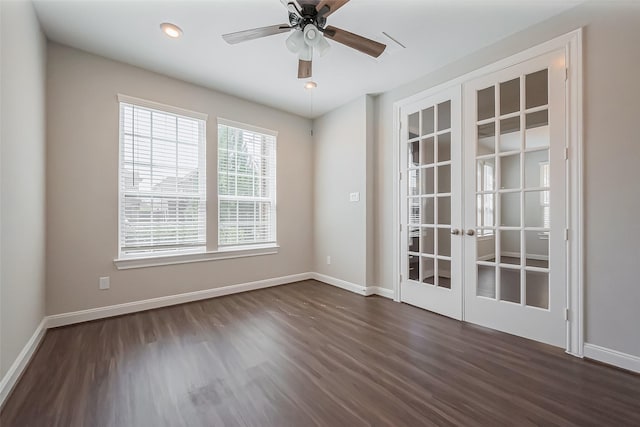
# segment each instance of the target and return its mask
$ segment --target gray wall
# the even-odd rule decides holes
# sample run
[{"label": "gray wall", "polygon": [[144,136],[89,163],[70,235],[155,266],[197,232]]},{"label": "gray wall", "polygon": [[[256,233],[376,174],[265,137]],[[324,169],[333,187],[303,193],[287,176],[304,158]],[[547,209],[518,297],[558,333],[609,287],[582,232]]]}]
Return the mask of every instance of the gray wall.
[{"label": "gray wall", "polygon": [[[67,47],[50,42],[48,51],[47,102],[47,314],[55,314],[301,273],[312,270],[312,144],[310,120]],[[112,261],[118,256],[118,128],[119,124],[117,92],[209,114],[207,126],[207,146],[208,230],[215,229],[217,214],[217,133],[216,118],[220,117],[278,131],[277,152],[277,210],[279,254],[254,257],[118,271]],[[111,290],[98,291],[99,276],[111,276]]]},{"label": "gray wall", "polygon": [[[371,163],[373,159],[373,137],[371,133],[372,101],[369,96],[362,96],[314,121],[314,214],[315,272],[324,274],[365,287],[373,272],[373,244],[366,239],[372,239],[373,219],[371,177]],[[354,192],[360,192],[360,202],[350,202],[348,196]],[[327,256],[331,256],[331,265],[326,264]]]},{"label": "gray wall", "polygon": [[640,289],[636,265],[640,256],[640,223],[636,218],[640,208],[640,193],[636,188],[640,178],[640,143],[638,139],[637,122],[640,115],[640,80],[637,73],[640,68],[640,3],[629,2],[616,4],[586,3],[464,58],[416,81],[380,95],[376,100],[376,152],[375,167],[376,209],[376,281],[379,286],[392,288],[394,280],[392,273],[392,220],[393,152],[393,103],[397,101],[578,28],[584,25],[584,118],[585,190],[586,342],[640,356],[640,340],[637,330],[640,319]]},{"label": "gray wall", "polygon": [[0,163],[0,343],[0,379],[5,374],[36,329],[44,316],[45,240],[45,95],[46,42],[30,2],[13,2],[1,1],[0,46],[2,68],[0,78],[1,110]]}]

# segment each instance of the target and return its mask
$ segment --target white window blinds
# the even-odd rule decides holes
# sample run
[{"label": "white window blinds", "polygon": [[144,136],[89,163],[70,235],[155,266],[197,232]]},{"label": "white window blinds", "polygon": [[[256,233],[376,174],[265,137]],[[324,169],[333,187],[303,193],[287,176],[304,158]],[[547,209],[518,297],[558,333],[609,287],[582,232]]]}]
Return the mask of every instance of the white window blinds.
[{"label": "white window blinds", "polygon": [[246,125],[219,119],[218,128],[218,246],[233,246],[272,243],[276,243],[276,132],[254,128]]},{"label": "white window blinds", "polygon": [[128,255],[204,248],[206,244],[205,120],[149,107],[150,103],[143,105],[120,101],[120,255]]}]

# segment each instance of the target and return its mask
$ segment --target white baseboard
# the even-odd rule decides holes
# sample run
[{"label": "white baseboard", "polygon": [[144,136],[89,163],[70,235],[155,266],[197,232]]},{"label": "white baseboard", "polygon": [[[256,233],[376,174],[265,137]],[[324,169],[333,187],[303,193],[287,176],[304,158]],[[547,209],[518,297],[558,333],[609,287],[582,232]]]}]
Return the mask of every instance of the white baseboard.
[{"label": "white baseboard", "polygon": [[312,279],[352,292],[365,296],[378,295],[386,298],[393,299],[394,295],[394,291],[393,290],[376,286],[364,286],[332,277],[324,274],[314,272],[310,273]]},{"label": "white baseboard", "polygon": [[638,373],[640,373],[640,357],[628,354],[593,344],[588,343],[584,343],[584,357],[631,371]]},{"label": "white baseboard", "polygon": [[375,287],[367,287],[367,291],[370,291],[369,295],[377,295],[385,298],[392,299],[394,298],[394,290],[377,286],[373,286]]},{"label": "white baseboard", "polygon": [[338,287],[342,289],[346,290],[362,295],[367,296],[367,289],[365,286],[359,285],[319,273],[313,272],[311,274],[311,278],[318,281]]},{"label": "white baseboard", "polygon": [[168,296],[84,310],[47,316],[47,328],[53,328],[83,322],[116,316],[195,301],[266,288],[310,279],[312,276],[311,272],[245,283]]},{"label": "white baseboard", "polygon": [[319,273],[303,273],[292,275],[240,284],[232,285],[192,292],[108,306],[47,316],[44,321],[47,329],[127,314],[174,305],[228,295],[306,280],[313,279],[365,296],[376,294],[388,298],[393,298],[393,290],[380,287],[366,287]]},{"label": "white baseboard", "polygon": [[46,332],[46,318],[43,319],[23,348],[5,375],[0,381],[0,409],[3,406],[7,398],[19,380],[39,345]]}]

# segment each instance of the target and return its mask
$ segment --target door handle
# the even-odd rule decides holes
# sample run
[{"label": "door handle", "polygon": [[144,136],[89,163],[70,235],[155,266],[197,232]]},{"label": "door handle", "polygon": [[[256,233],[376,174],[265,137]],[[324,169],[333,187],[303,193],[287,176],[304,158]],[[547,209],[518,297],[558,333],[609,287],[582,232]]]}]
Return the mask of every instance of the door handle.
[{"label": "door handle", "polygon": [[461,231],[460,230],[456,228],[452,228],[451,230],[451,234],[453,235],[457,235],[461,234]]},{"label": "door handle", "polygon": [[474,229],[467,229],[466,234],[469,236],[473,236],[475,233]]}]

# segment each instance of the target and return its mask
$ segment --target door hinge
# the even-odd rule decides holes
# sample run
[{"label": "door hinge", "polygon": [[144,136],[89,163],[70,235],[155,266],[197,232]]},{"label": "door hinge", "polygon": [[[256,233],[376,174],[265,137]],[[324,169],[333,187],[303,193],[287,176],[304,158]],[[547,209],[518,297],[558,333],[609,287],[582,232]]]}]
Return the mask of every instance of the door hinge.
[{"label": "door hinge", "polygon": [[565,228],[564,233],[564,237],[565,241],[568,241],[569,239],[569,229],[567,228]]},{"label": "door hinge", "polygon": [[569,69],[567,68],[565,68],[565,81],[567,81],[569,77]]},{"label": "door hinge", "polygon": [[399,175],[399,180],[402,181],[402,172],[400,172]]},{"label": "door hinge", "polygon": [[565,321],[569,321],[569,318],[570,312],[569,308],[565,308],[564,315],[564,317]]},{"label": "door hinge", "polygon": [[403,277],[401,273],[400,276],[400,281],[402,284]]},{"label": "door hinge", "polygon": [[403,228],[401,223],[399,227],[400,232],[402,232]]},{"label": "door hinge", "polygon": [[564,156],[565,160],[568,160],[569,158],[569,149],[567,146],[564,151]]}]

